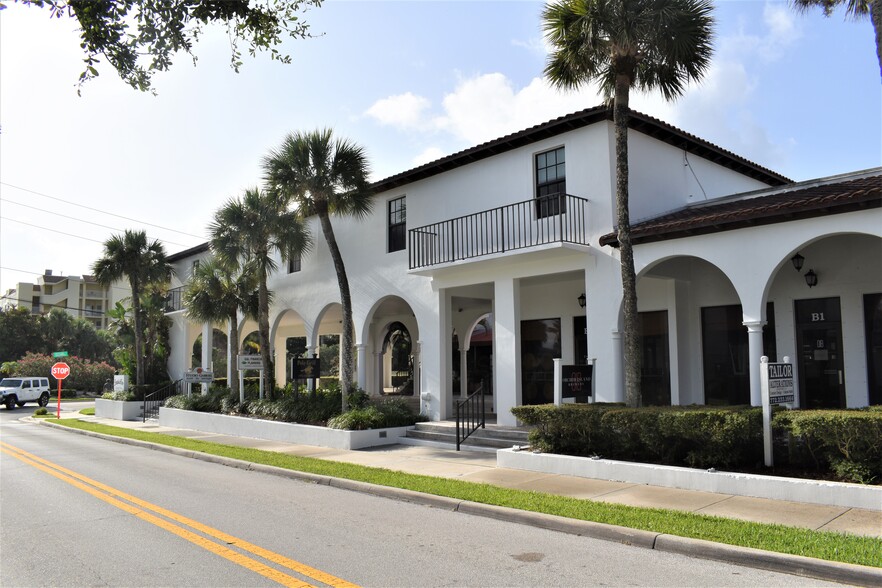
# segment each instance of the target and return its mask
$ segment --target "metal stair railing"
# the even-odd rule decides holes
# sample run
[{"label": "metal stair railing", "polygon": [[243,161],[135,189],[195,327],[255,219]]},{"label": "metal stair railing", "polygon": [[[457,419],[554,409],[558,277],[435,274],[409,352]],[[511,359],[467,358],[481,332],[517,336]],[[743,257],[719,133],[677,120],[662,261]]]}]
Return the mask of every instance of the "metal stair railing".
[{"label": "metal stair railing", "polygon": [[152,419],[158,418],[160,408],[167,398],[177,395],[183,394],[183,380],[180,379],[149,394],[145,395],[142,408],[142,422],[146,422],[147,418]]},{"label": "metal stair railing", "polygon": [[473,433],[479,428],[485,428],[486,420],[484,389],[484,382],[482,381],[478,390],[469,395],[465,400],[456,403],[456,450],[460,451],[461,444]]}]

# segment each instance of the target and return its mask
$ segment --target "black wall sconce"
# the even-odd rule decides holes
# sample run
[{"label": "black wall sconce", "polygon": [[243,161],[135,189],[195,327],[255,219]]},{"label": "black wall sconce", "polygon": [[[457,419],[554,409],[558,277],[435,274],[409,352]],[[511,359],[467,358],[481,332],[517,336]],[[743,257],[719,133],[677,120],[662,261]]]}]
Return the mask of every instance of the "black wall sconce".
[{"label": "black wall sconce", "polygon": [[790,259],[794,267],[797,271],[801,271],[804,263],[804,257],[798,253]]},{"label": "black wall sconce", "polygon": [[810,269],[805,275],[805,281],[809,288],[816,286],[818,282],[818,277],[814,270]]},{"label": "black wall sconce", "polygon": [[577,299],[580,307],[585,309],[586,303],[586,296],[583,292]]}]

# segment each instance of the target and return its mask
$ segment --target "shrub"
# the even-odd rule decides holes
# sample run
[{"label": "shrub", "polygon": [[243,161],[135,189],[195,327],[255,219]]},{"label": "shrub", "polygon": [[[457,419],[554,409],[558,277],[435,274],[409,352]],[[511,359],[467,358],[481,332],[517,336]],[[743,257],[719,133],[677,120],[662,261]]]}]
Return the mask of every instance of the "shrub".
[{"label": "shrub", "polygon": [[[105,381],[112,378],[116,369],[104,362],[95,362],[75,356],[71,356],[63,359],[71,368],[70,374],[64,381],[62,387],[62,397],[73,397],[65,394],[65,390],[72,392],[76,390],[95,392],[101,392]],[[57,389],[57,380],[51,376],[51,367],[60,360],[47,355],[29,353],[17,361],[4,364],[4,368],[9,371],[11,376],[48,376],[52,387]]]},{"label": "shrub", "polygon": [[606,458],[707,468],[712,467],[752,466],[762,459],[761,409],[746,407],[650,407],[634,409],[617,404],[542,405],[517,407],[511,410],[520,420],[536,427],[531,433],[531,443],[543,452],[585,456],[600,456]]},{"label": "shrub", "polygon": [[784,433],[788,445],[787,458],[791,464],[807,466],[823,469],[829,469],[842,479],[860,483],[879,482],[882,478],[882,411],[875,407],[867,409],[833,410],[792,410],[780,411],[773,416],[773,427]]},{"label": "shrub", "polygon": [[106,400],[123,401],[134,401],[135,397],[133,393],[128,391],[117,391],[113,392],[106,392],[102,394],[101,398]]},{"label": "shrub", "polygon": [[34,416],[41,416],[48,415],[48,409],[44,407],[40,407],[33,412]]},{"label": "shrub", "polygon": [[406,401],[399,398],[383,399],[372,405],[352,409],[347,412],[334,417],[328,421],[327,426],[331,428],[349,430],[363,430],[392,427],[410,426],[419,421],[426,420],[422,415],[415,415]]}]

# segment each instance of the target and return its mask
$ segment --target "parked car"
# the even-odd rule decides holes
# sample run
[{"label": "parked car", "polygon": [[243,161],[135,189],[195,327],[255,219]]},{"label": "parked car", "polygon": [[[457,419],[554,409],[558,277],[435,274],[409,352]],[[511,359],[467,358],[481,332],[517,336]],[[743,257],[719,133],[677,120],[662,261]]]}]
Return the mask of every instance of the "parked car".
[{"label": "parked car", "polygon": [[48,378],[42,377],[22,377],[20,378],[5,378],[0,381],[0,403],[4,403],[8,410],[12,410],[15,406],[22,407],[27,402],[37,402],[39,406],[44,407],[48,404],[50,397]]}]

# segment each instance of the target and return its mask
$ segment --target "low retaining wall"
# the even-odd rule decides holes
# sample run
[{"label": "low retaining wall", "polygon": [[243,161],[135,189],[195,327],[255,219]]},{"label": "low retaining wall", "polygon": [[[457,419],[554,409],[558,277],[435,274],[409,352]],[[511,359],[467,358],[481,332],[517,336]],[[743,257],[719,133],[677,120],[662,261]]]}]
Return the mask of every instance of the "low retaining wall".
[{"label": "low retaining wall", "polygon": [[95,416],[99,417],[125,421],[136,421],[142,419],[142,415],[143,401],[120,401],[95,398]]},{"label": "low retaining wall", "polygon": [[882,487],[844,483],[704,470],[681,467],[647,464],[540,453],[510,449],[497,451],[497,467],[632,483],[744,496],[826,505],[878,510],[882,507]]},{"label": "low retaining wall", "polygon": [[160,407],[159,424],[166,427],[190,429],[206,432],[292,443],[349,450],[397,443],[399,437],[404,435],[408,427],[399,427],[358,431],[339,430],[323,427],[243,417],[200,412]]}]

